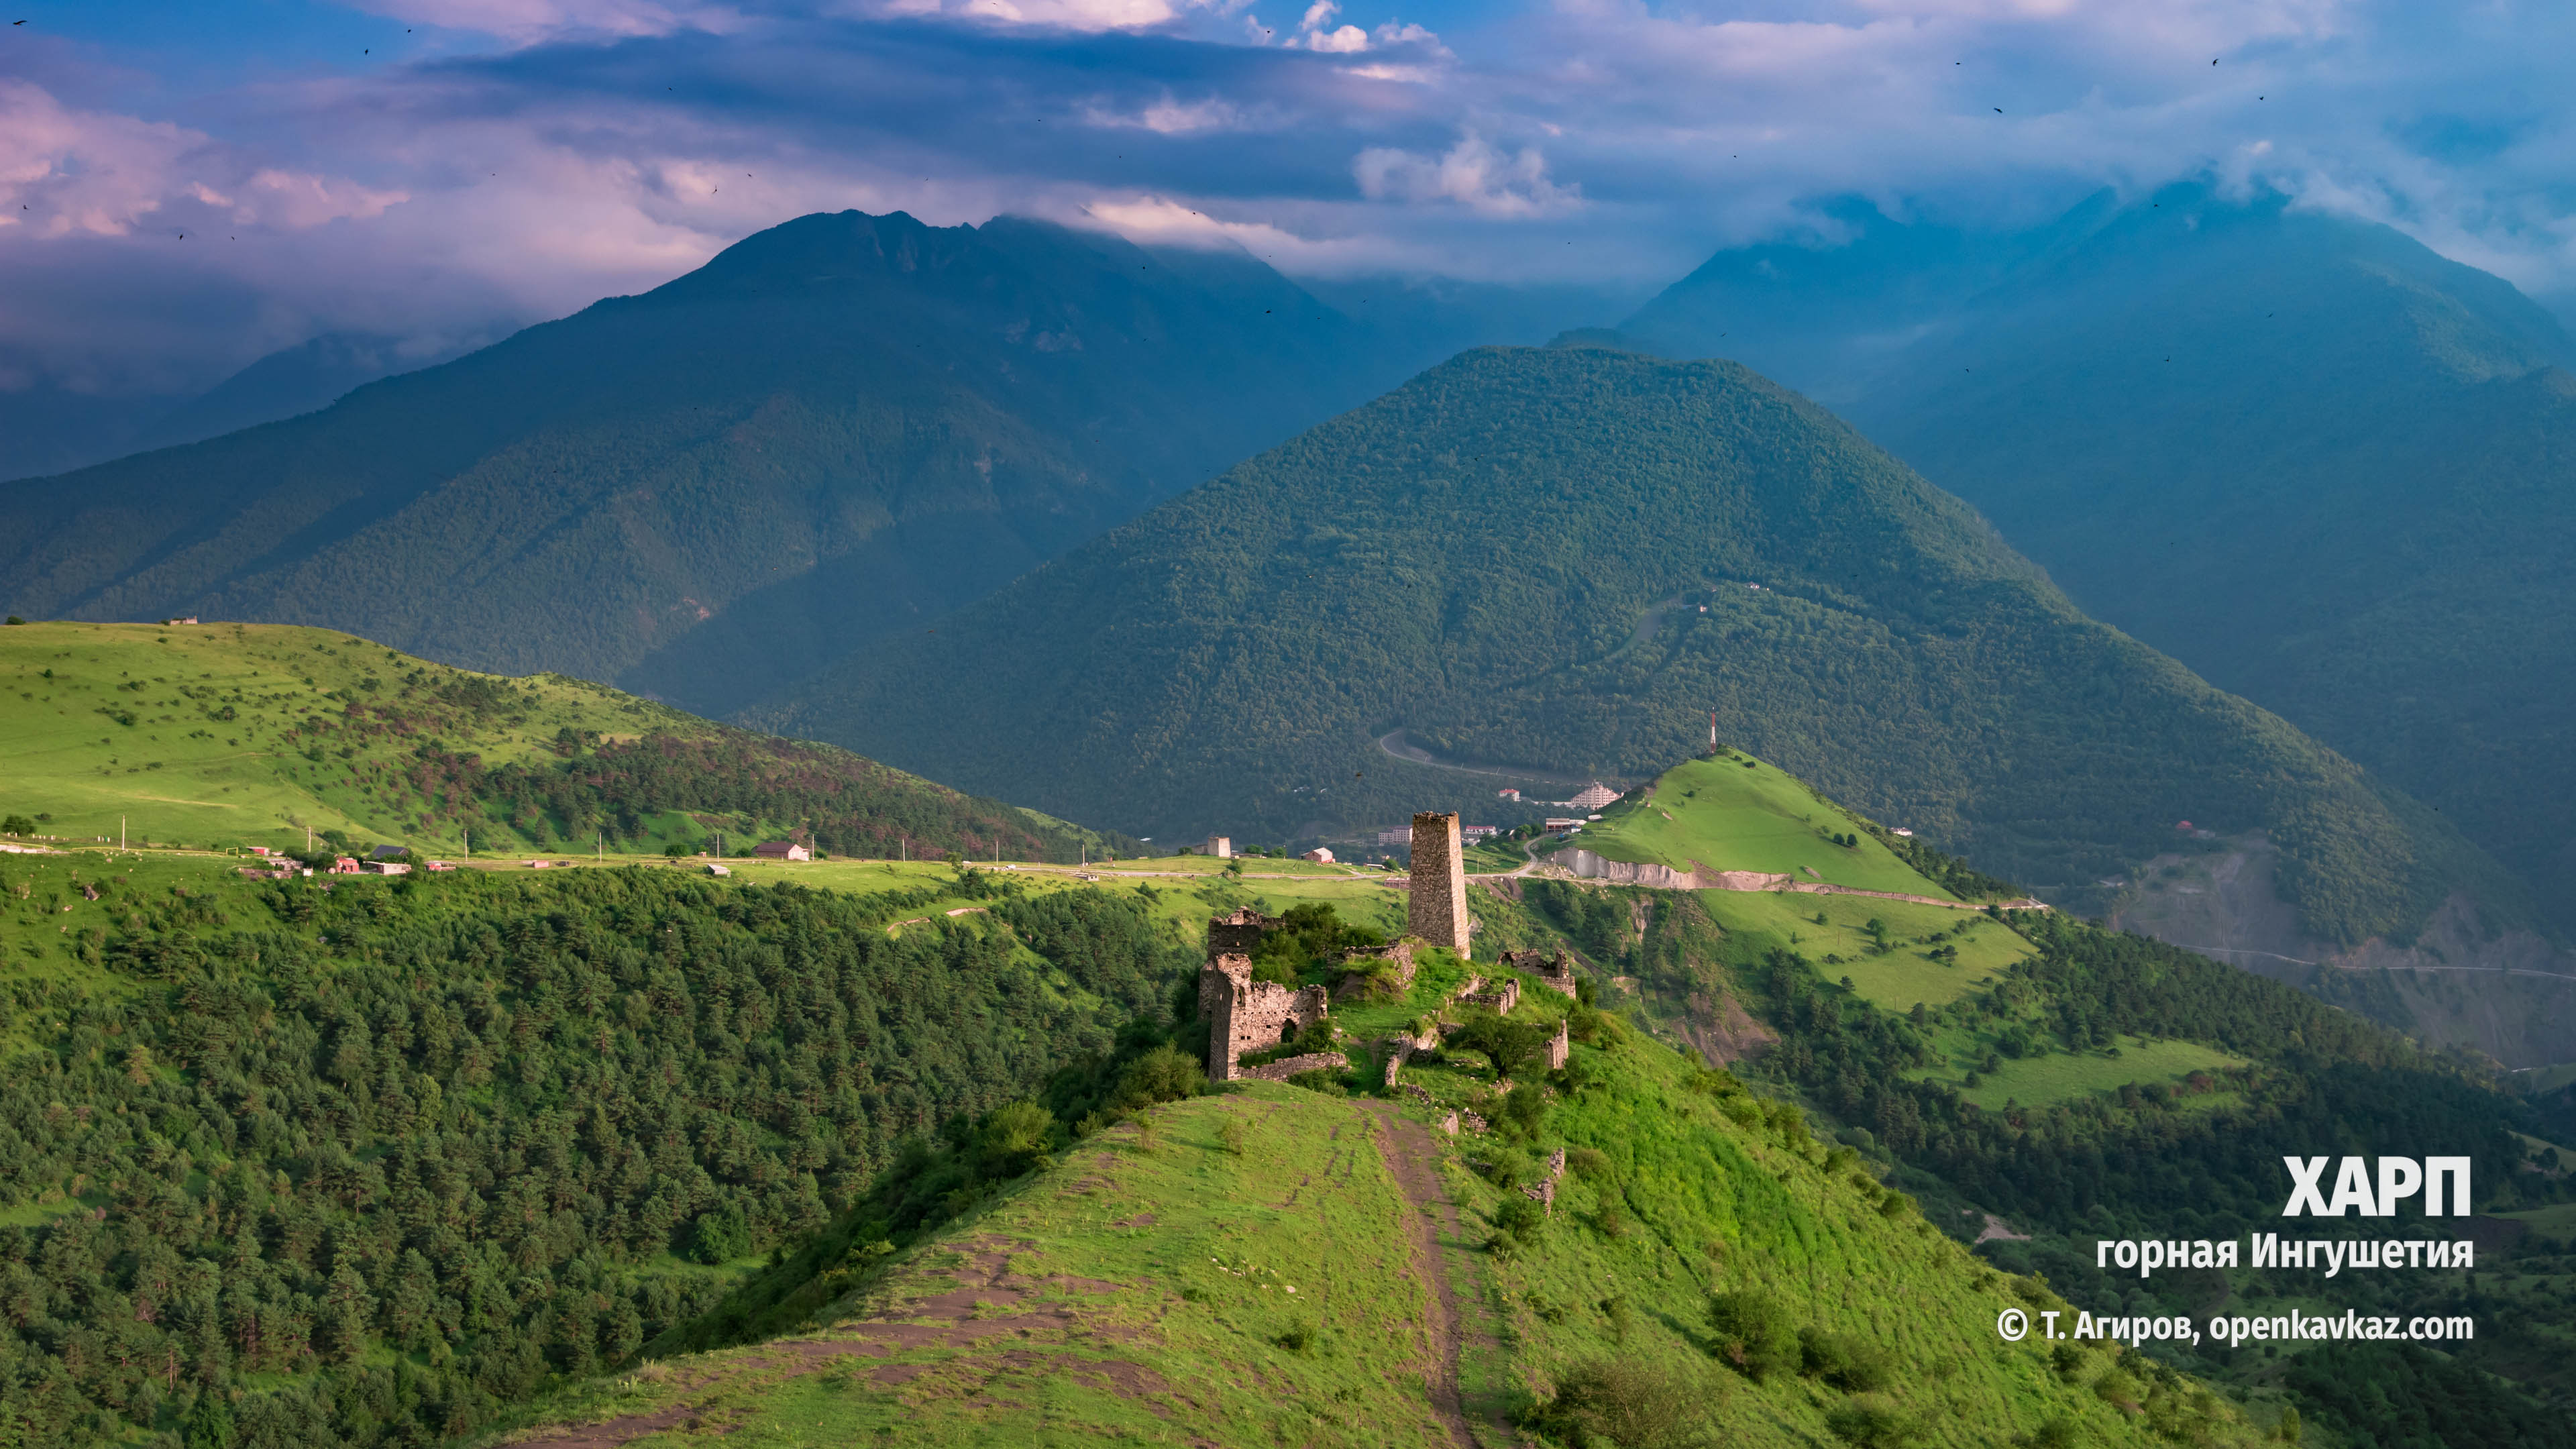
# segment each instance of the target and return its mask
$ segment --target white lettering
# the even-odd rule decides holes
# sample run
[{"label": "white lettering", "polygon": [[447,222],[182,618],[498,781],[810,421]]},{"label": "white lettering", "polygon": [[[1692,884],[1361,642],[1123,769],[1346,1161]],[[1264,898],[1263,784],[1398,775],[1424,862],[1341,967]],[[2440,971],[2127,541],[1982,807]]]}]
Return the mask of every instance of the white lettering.
[{"label": "white lettering", "polygon": [[2424,1187],[2424,1206],[2427,1217],[2442,1215],[2445,1195],[2444,1177],[2451,1178],[2455,1204],[2451,1215],[2467,1216],[2472,1214],[2470,1187],[2470,1158],[2463,1156],[2448,1157],[2428,1157],[2425,1161],[2427,1175]]},{"label": "white lettering", "polygon": [[2223,1268],[2236,1268],[2239,1262],[2238,1242],[2231,1238],[2219,1244],[2215,1266]]},{"label": "white lettering", "polygon": [[2283,1161],[2294,1179],[2294,1190],[2282,1216],[2293,1216],[2305,1213],[2318,1216],[2327,1215],[2327,1207],[2319,1188],[2319,1183],[2328,1159],[2322,1156],[2310,1159],[2284,1156]]},{"label": "white lettering", "polygon": [[2347,1157],[2341,1160],[2334,1195],[2327,1208],[2327,1215],[2342,1217],[2348,1207],[2355,1207],[2362,1216],[2377,1216],[2378,1210],[2372,1197],[2366,1160],[2358,1157]]},{"label": "white lettering", "polygon": [[2378,1162],[2379,1216],[2395,1216],[2397,1200],[2415,1195],[2423,1184],[2424,1176],[2420,1166],[2410,1157],[2381,1157]]}]

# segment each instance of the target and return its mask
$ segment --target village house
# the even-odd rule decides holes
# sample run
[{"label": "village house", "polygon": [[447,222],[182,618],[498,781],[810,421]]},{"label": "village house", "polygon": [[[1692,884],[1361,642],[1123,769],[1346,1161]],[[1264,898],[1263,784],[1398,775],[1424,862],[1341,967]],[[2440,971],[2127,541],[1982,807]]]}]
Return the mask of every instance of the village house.
[{"label": "village house", "polygon": [[1335,858],[1331,850],[1326,847],[1320,847],[1305,853],[1302,858],[1310,862],[1319,863],[1334,863]]},{"label": "village house", "polygon": [[776,840],[763,842],[753,848],[753,856],[765,859],[791,861],[809,861],[813,858],[811,850],[806,846],[790,840]]}]

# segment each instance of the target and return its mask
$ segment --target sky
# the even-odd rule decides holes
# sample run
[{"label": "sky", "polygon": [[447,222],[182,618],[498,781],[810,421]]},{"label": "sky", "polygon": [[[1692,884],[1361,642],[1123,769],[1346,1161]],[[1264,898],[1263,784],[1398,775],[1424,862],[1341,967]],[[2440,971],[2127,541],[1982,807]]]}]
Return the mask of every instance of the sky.
[{"label": "sky", "polygon": [[813,210],[900,210],[946,226],[1011,212],[1116,230],[1141,241],[1245,247],[1295,276],[1398,274],[1652,290],[1724,246],[1819,232],[1819,202],[1859,194],[1890,212],[2000,228],[2035,223],[2106,185],[2133,191],[2192,174],[2275,185],[2310,205],[2385,221],[2564,310],[2576,290],[2576,148],[2569,127],[2576,5],[2318,0],[1777,0],[1729,3],[1184,0],[63,0],[0,0],[0,141],[0,393],[43,386],[103,395],[198,391],[259,356],[332,329],[391,333],[432,351],[659,284],[758,229]]}]

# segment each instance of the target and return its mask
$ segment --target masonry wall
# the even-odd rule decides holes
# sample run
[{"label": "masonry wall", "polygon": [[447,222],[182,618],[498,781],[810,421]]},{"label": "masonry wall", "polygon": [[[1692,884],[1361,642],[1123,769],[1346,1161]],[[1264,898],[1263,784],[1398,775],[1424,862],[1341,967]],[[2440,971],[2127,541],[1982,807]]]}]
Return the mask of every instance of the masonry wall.
[{"label": "masonry wall", "polygon": [[1455,812],[1417,813],[1412,820],[1412,851],[1409,886],[1408,933],[1438,946],[1455,950],[1463,959],[1469,956],[1469,923],[1459,816]]},{"label": "masonry wall", "polygon": [[1243,1054],[1278,1047],[1287,1036],[1323,1018],[1329,1009],[1326,989],[1316,985],[1295,991],[1275,983],[1251,981],[1249,955],[1222,952],[1200,975],[1201,1008],[1211,1024],[1208,1070],[1211,1081],[1231,1081],[1241,1074],[1236,1062]]}]

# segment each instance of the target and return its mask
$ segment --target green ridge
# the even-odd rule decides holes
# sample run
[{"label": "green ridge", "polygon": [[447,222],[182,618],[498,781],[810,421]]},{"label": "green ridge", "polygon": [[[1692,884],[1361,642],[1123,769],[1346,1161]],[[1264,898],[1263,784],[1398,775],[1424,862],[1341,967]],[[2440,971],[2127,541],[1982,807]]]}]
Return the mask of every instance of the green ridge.
[{"label": "green ridge", "polygon": [[756,735],[558,674],[517,679],[450,669],[345,634],[290,626],[34,623],[0,628],[0,731],[12,744],[10,771],[0,781],[0,815],[20,819],[28,836],[75,844],[155,842],[213,849],[260,845],[304,851],[308,828],[342,848],[391,842],[434,854],[556,852],[702,850],[721,831],[728,853],[797,829],[825,848],[884,855],[943,853],[1065,859],[1138,846],[1017,807],[969,797],[835,749]]},{"label": "green ridge", "polygon": [[[2170,843],[2176,821],[2271,832],[2284,851],[2279,883],[2315,933],[2346,942],[2419,923],[2450,890],[2476,881],[2449,827],[2393,805],[2363,772],[2281,722],[2082,614],[1975,516],[1818,408],[1739,367],[1571,348],[1470,351],[1019,579],[929,633],[886,642],[829,671],[759,718],[1042,808],[1169,838],[1213,830],[1257,838],[1366,833],[1433,803],[1510,820],[1494,791],[1516,783],[1537,799],[1588,773],[1635,782],[1704,744],[1713,707],[1720,734],[1854,805],[2079,908],[2104,898],[2101,884]],[[1376,742],[1398,726],[1431,755],[1482,775],[1391,757]]]}]

